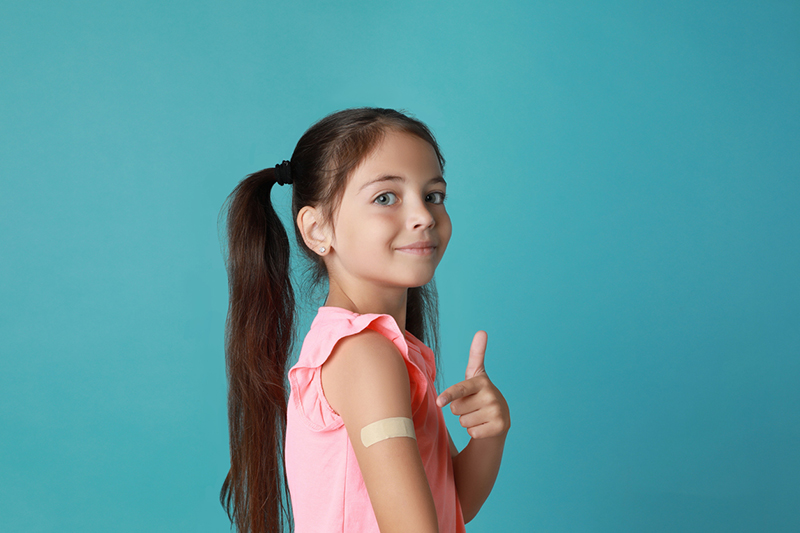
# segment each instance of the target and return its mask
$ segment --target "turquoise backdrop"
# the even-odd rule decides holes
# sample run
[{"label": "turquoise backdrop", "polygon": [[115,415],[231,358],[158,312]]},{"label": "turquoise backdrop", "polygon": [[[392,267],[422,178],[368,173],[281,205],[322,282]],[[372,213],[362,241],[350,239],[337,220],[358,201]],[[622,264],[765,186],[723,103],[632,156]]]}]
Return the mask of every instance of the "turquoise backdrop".
[{"label": "turquoise backdrop", "polygon": [[[299,136],[314,121],[339,108],[368,105],[406,109],[431,125],[444,150],[454,234],[438,273],[445,384],[462,379],[473,332],[488,330],[487,370],[511,405],[512,427],[498,484],[469,532],[787,532],[800,530],[800,24],[800,2],[792,1],[672,2],[600,1],[316,2],[67,1],[4,2],[0,10],[0,526],[2,532],[225,532],[230,528],[217,496],[228,467],[223,331],[228,294],[216,218],[227,195],[244,175],[288,158]],[[459,447],[467,437],[451,415],[447,421]],[[288,211],[288,190],[273,196]],[[307,323],[314,301],[303,307]]]}]

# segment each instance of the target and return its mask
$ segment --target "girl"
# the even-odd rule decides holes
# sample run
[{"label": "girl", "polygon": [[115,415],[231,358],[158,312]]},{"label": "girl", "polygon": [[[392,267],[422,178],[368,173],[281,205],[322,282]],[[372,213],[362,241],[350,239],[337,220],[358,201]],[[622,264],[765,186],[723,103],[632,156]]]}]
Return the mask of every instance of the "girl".
[{"label": "girl", "polygon": [[[451,223],[444,206],[446,183],[442,176],[444,161],[434,137],[424,124],[394,110],[365,108],[337,112],[316,123],[300,139],[289,161],[250,175],[239,184],[229,198],[228,227],[230,304],[226,331],[231,467],[220,494],[224,508],[241,533],[279,532],[293,521],[297,532],[464,532],[464,523],[475,516],[494,485],[511,419],[506,401],[484,372],[485,332],[479,331],[472,342],[465,379],[437,396],[434,384],[436,369],[434,352],[423,342],[433,344],[437,336],[436,295],[432,277],[451,237]],[[296,304],[289,274],[290,245],[285,231],[271,204],[270,191],[275,184],[293,186],[292,209],[298,245],[309,259],[314,283],[327,279],[329,291],[304,340],[298,362],[288,372],[288,401],[285,369],[292,346]],[[460,453],[452,443],[440,408],[448,403],[473,439]]]}]

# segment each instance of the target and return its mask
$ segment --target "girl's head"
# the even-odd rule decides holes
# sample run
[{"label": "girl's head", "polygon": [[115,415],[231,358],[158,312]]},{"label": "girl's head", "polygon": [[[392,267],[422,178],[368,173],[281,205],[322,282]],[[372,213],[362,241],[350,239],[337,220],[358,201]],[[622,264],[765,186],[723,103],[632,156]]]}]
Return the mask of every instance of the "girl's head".
[{"label": "girl's head", "polygon": [[[399,247],[421,241],[435,240],[438,246],[429,262],[435,268],[443,253],[450,235],[450,221],[440,201],[444,196],[444,181],[442,177],[444,159],[431,132],[422,122],[391,109],[359,108],[333,113],[313,125],[299,140],[290,162],[293,181],[292,211],[295,222],[295,233],[298,244],[311,262],[313,281],[320,281],[343,255],[336,253],[339,249],[353,260],[357,260],[354,250],[344,250],[345,243],[335,235],[343,200],[350,216],[364,216],[365,225],[378,220],[386,221],[386,216],[374,217],[375,212],[350,210],[354,205],[350,200],[357,196],[359,200],[392,189],[409,189],[415,181],[424,180],[423,202],[416,205],[409,201],[405,202],[409,208],[425,207],[425,196],[430,192],[434,197],[426,205],[433,206],[428,214],[434,228],[418,228],[400,235],[394,244]],[[360,190],[360,186],[378,177],[393,176],[405,179],[409,180],[377,183]],[[378,203],[390,203],[400,199],[397,192],[378,199]],[[432,278],[432,270],[426,280],[409,279],[409,287],[424,285]],[[337,259],[331,260],[332,253]]]},{"label": "girl's head", "polygon": [[296,217],[296,231],[313,258],[322,257],[331,285],[330,292],[345,291],[349,300],[367,302],[374,298],[374,291],[392,287],[399,296],[405,288],[423,286],[431,280],[449,241],[452,227],[444,205],[446,181],[442,178],[440,155],[429,141],[399,129],[385,129],[369,151],[346,176],[335,195],[332,213],[330,205],[302,206]]},{"label": "girl's head", "polygon": [[[292,208],[298,245],[311,262],[311,282],[317,284],[331,274],[355,272],[360,279],[407,289],[405,329],[438,352],[437,298],[432,276],[450,237],[450,220],[441,202],[444,196],[443,159],[433,135],[423,123],[391,109],[361,108],[337,112],[316,123],[300,139],[288,164],[293,189]],[[290,251],[288,236],[272,205],[270,192],[278,177],[274,167],[249,175],[236,186],[227,203],[229,303],[225,345],[228,380],[228,415],[232,466],[222,487],[221,500],[240,533],[281,532],[283,523],[292,522],[288,495],[282,480],[287,391],[286,371],[294,340],[295,302],[289,267]],[[436,247],[428,254],[416,254],[400,248],[421,243]],[[380,177],[379,183],[367,184]]]}]

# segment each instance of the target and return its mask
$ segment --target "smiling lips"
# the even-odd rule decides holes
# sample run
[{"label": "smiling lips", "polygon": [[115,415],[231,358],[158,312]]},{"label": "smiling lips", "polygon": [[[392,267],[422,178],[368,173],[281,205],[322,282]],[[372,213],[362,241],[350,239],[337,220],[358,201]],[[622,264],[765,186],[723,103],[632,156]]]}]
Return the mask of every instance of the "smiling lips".
[{"label": "smiling lips", "polygon": [[427,255],[432,254],[436,247],[431,241],[419,241],[412,244],[402,247],[396,249],[396,250],[416,255]]}]

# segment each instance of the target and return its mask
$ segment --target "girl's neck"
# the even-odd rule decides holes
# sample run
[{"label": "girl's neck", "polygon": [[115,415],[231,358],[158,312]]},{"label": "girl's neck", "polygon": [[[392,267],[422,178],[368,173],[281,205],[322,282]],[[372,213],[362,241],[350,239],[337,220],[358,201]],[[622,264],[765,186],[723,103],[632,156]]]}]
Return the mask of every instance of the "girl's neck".
[{"label": "girl's neck", "polygon": [[398,289],[394,291],[383,290],[364,293],[345,292],[338,284],[331,282],[325,306],[338,307],[360,314],[388,314],[394,318],[401,331],[405,331],[407,296],[407,289]]}]

